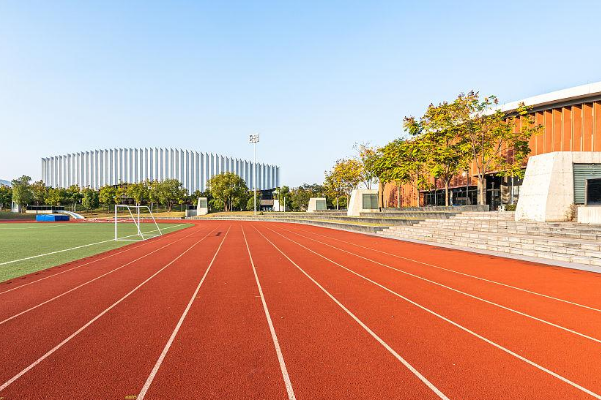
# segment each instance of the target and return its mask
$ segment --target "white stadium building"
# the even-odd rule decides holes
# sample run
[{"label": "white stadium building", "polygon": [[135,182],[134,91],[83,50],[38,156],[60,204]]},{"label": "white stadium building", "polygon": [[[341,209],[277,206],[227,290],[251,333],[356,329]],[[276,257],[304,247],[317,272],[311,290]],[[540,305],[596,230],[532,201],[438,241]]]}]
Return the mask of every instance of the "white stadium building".
[{"label": "white stadium building", "polygon": [[[215,154],[186,150],[161,148],[115,149],[95,150],[42,158],[42,179],[48,186],[66,188],[72,185],[97,189],[105,185],[117,185],[121,183],[135,183],[148,180],[178,179],[189,192],[206,189],[207,181],[212,177],[223,172],[233,172],[243,178],[249,188],[254,188],[253,162]],[[279,186],[280,176],[279,166],[257,163],[257,190],[273,189]]]}]

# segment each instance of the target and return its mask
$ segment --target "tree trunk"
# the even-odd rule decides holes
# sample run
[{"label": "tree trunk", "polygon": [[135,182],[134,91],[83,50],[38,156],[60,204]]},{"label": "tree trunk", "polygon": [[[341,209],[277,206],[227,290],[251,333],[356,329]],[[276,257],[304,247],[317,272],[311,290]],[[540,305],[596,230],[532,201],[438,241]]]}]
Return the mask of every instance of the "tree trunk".
[{"label": "tree trunk", "polygon": [[445,206],[449,207],[449,180],[445,180]]},{"label": "tree trunk", "polygon": [[397,184],[397,208],[401,208],[401,198],[400,191],[401,187],[400,184]]},{"label": "tree trunk", "polygon": [[486,203],[486,183],[485,178],[483,175],[479,175],[481,176],[478,176],[478,200],[477,198],[478,205],[485,205]]}]

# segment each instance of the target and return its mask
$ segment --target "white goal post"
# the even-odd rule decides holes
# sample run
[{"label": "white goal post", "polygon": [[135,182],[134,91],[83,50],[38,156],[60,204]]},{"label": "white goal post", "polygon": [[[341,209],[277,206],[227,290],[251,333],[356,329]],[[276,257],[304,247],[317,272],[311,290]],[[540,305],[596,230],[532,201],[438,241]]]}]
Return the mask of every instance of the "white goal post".
[{"label": "white goal post", "polygon": [[[145,240],[154,237],[161,236],[162,232],[155,219],[152,212],[148,206],[136,206],[132,205],[116,204],[115,209],[114,223],[115,227],[115,241],[130,241]],[[134,224],[136,228],[136,233],[119,237],[119,225],[124,223]],[[152,219],[156,229],[146,232],[141,229],[141,221],[148,218]],[[125,216],[119,216],[119,209],[123,209]],[[140,211],[143,210],[149,213],[142,217]]]}]

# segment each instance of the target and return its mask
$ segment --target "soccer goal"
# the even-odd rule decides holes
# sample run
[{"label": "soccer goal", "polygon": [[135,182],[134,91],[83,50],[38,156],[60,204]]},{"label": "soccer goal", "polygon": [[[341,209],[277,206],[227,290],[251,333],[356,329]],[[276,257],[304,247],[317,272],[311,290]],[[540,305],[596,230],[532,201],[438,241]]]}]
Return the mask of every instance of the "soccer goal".
[{"label": "soccer goal", "polygon": [[162,232],[153,215],[149,207],[147,206],[119,205],[115,205],[114,226],[115,224],[115,241],[134,241],[145,240],[162,235]]}]

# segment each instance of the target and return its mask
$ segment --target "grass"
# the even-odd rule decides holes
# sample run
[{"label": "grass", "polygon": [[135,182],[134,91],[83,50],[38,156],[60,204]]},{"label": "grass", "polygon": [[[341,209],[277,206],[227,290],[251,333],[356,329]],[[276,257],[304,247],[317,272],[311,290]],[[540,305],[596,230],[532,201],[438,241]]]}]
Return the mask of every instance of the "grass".
[{"label": "grass", "polygon": [[[34,223],[0,224],[0,283],[20,276],[124,246],[132,241],[114,241],[114,223],[83,223]],[[122,223],[119,227],[119,237],[135,235],[127,239],[136,239],[136,229],[134,224],[128,223]],[[162,223],[158,226],[167,233],[182,229],[190,225],[177,222],[172,223]],[[157,228],[153,224],[144,222],[141,226],[143,233],[150,233]],[[47,253],[55,252],[65,250],[59,253],[43,255]],[[78,246],[86,246],[77,249],[67,250]],[[21,259],[35,256],[40,256],[26,260]]]}]

